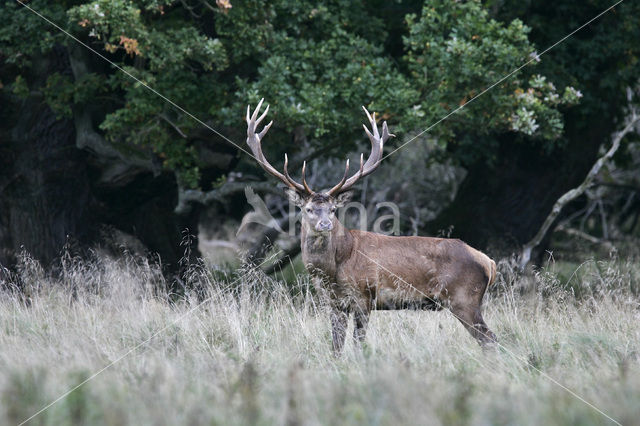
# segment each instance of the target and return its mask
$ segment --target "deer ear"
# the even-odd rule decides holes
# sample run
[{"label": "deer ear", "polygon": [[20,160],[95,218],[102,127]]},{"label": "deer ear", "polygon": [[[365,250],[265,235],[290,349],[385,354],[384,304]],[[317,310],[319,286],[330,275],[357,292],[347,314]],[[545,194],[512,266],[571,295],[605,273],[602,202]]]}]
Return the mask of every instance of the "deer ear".
[{"label": "deer ear", "polygon": [[294,204],[299,207],[303,206],[305,201],[301,194],[300,194],[295,190],[290,188],[286,188],[285,191],[290,201]]},{"label": "deer ear", "polygon": [[348,191],[338,195],[336,198],[336,206],[338,207],[342,207],[350,201],[353,195],[353,191]]}]

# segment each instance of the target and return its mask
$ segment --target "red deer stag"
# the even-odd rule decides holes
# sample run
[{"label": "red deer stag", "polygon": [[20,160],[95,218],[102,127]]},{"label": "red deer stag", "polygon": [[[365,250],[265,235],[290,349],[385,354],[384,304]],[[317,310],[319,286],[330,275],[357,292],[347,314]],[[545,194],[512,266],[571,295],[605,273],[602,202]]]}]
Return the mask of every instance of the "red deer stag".
[{"label": "red deer stag", "polygon": [[305,177],[306,161],[302,167],[302,184],[293,180],[287,171],[288,161],[285,153],[284,174],[276,170],[266,159],[262,151],[261,142],[273,122],[269,123],[257,134],[257,127],[267,114],[269,107],[258,117],[262,104],[262,99],[253,113],[247,108],[247,142],[255,158],[263,169],[286,184],[289,197],[302,211],[301,247],[304,264],[312,276],[316,287],[330,298],[333,349],[336,354],[340,353],[344,344],[349,312],[354,311],[354,339],[359,343],[364,340],[370,311],[374,309],[398,309],[412,307],[440,309],[444,303],[481,345],[494,342],[496,338],[484,322],[481,311],[482,300],[487,287],[495,281],[497,264],[487,256],[457,239],[398,236],[389,236],[344,228],[335,215],[336,209],[344,205],[350,197],[349,189],[361,178],[370,174],[378,167],[382,159],[383,145],[391,135],[385,121],[380,136],[375,118],[363,107],[372,129],[363,126],[371,142],[371,153],[365,163],[361,154],[359,170],[350,177],[348,159],[343,177],[333,188],[323,192],[314,192],[307,183]]}]

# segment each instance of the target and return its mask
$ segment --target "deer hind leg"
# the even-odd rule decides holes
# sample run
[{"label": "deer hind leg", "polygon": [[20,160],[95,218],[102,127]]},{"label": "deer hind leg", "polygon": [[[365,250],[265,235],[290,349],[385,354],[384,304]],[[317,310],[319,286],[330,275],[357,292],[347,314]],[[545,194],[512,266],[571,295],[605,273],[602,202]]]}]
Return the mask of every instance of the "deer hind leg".
[{"label": "deer hind leg", "polygon": [[332,336],[333,352],[335,356],[341,355],[340,354],[344,345],[348,323],[348,313],[346,310],[337,308],[332,308],[330,315],[331,319],[332,329]]},{"label": "deer hind leg", "polygon": [[366,332],[369,319],[370,311],[367,307],[355,306],[354,309],[354,332],[353,336],[356,343],[361,345],[364,341],[366,336]]},{"label": "deer hind leg", "polygon": [[489,344],[494,344],[497,340],[495,334],[489,329],[482,316],[482,301],[487,284],[463,290],[452,296],[450,300],[450,310],[469,332],[478,342],[483,347]]},{"label": "deer hind leg", "polygon": [[483,347],[497,342],[495,334],[489,329],[482,316],[480,306],[459,306],[451,305],[451,311],[454,315],[464,326],[467,330],[478,342]]}]

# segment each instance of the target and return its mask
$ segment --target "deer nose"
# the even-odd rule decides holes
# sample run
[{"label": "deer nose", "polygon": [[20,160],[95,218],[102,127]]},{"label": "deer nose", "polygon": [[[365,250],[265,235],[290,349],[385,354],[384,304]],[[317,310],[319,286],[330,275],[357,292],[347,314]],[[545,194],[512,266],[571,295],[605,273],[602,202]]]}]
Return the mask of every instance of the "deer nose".
[{"label": "deer nose", "polygon": [[318,222],[316,226],[316,230],[319,231],[331,231],[333,227],[333,225],[331,221],[326,219]]}]

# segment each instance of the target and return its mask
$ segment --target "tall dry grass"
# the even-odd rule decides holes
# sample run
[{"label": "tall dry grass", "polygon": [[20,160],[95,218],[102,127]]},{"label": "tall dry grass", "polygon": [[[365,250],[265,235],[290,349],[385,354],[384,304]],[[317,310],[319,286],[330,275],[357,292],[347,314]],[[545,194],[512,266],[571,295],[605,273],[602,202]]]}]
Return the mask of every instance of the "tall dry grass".
[{"label": "tall dry grass", "polygon": [[117,260],[98,255],[86,262],[66,256],[54,278],[26,255],[19,272],[3,283],[0,293],[0,424],[18,424],[61,395],[135,347],[132,352],[31,420],[30,424],[62,425],[67,424],[312,424],[611,424],[605,416],[550,380],[555,380],[622,424],[640,424],[640,298],[637,290],[640,265],[624,260],[593,261],[574,267],[551,264],[533,277],[519,277],[508,262],[502,262],[499,282],[486,297],[485,319],[498,336],[501,347],[484,352],[449,312],[398,311],[373,313],[365,346],[359,349],[350,340],[342,357],[336,359],[331,355],[328,316],[303,274],[293,285],[280,282],[249,268],[224,276],[199,267],[192,269],[186,288],[195,289],[180,295],[170,295],[159,268],[133,256]]}]

